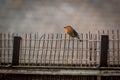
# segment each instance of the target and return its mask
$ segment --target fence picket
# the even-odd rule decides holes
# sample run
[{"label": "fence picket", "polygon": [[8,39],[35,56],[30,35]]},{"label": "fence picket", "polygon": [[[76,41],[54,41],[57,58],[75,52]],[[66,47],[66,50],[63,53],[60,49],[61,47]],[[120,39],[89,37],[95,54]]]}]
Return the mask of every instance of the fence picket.
[{"label": "fence picket", "polygon": [[71,54],[72,52],[71,59],[71,65],[73,65],[74,61],[74,38],[72,41],[72,50]]},{"label": "fence picket", "polygon": [[66,63],[66,57],[65,59],[66,53],[66,49],[65,51],[66,47],[66,35],[65,33],[64,40],[65,38],[64,42],[64,46],[63,49],[64,47],[63,54],[63,59],[62,63],[63,65],[65,61]]},{"label": "fence picket", "polygon": [[91,66],[92,56],[92,35],[89,31],[89,66]]},{"label": "fence picket", "polygon": [[6,57],[6,34],[3,34],[4,38],[4,42],[3,40],[4,44],[3,47],[4,47],[3,60],[4,64],[5,63],[7,62]]},{"label": "fence picket", "polygon": [[94,65],[98,64],[97,63],[97,35],[95,35],[94,38],[94,54],[93,52],[94,60]]},{"label": "fence picket", "polygon": [[88,34],[86,34],[86,64],[90,63],[88,62],[88,58],[89,54],[88,56],[89,52],[88,43]]},{"label": "fence picket", "polygon": [[49,65],[53,64],[52,63],[52,54],[53,50],[52,52],[53,46],[53,40],[54,36],[55,35],[51,34],[51,39],[52,39],[50,43],[51,43],[50,47],[51,51],[50,49],[49,61]]},{"label": "fence picket", "polygon": [[[40,64],[42,67],[43,61],[43,57],[45,45],[45,40],[41,41],[43,42],[42,45],[42,50],[40,54]],[[46,35],[44,33],[43,38],[44,40],[46,36]]]},{"label": "fence picket", "polygon": [[70,36],[68,36],[67,45],[67,52],[66,50],[67,54],[66,52],[67,56],[66,55],[67,61],[66,59],[67,62],[67,66],[69,63],[69,56],[70,48],[69,50],[70,46],[69,48],[70,44]]},{"label": "fence picket", "polygon": [[2,54],[2,41],[3,43],[2,38],[2,34],[0,32],[0,65],[2,65],[2,57],[3,59]]},{"label": "fence picket", "polygon": [[36,53],[36,65],[39,65],[38,60],[39,62],[39,57],[40,55],[39,54],[40,50],[41,46],[40,48],[41,42],[41,40],[43,36],[39,38],[38,43],[38,49]]},{"label": "fence picket", "polygon": [[35,54],[36,49],[35,51],[36,47],[37,34],[34,34],[34,40],[35,38],[34,42],[33,51],[33,56],[32,54],[33,58],[33,66],[35,62],[35,58],[36,52]]},{"label": "fence picket", "polygon": [[25,42],[24,45],[25,43],[25,51],[24,49],[25,53],[24,58],[24,63],[27,64],[27,58],[26,60],[27,56],[27,49],[26,51],[27,45],[27,34],[25,34],[25,40],[24,38]]},{"label": "fence picket", "polygon": [[49,42],[49,33],[47,36],[46,45],[45,58],[45,59],[44,65],[46,65],[48,61],[47,62],[48,58],[48,56],[47,58],[48,54]]},{"label": "fence picket", "polygon": [[115,52],[115,45],[114,38],[115,40],[114,34],[114,30],[112,30],[112,61],[111,59],[113,65],[115,62],[115,54],[114,56]]},{"label": "fence picket", "polygon": [[119,33],[120,35],[119,30],[117,30],[117,51],[118,55],[117,53],[118,57],[118,65],[120,65],[120,37]]},{"label": "fence picket", "polygon": [[[83,45],[81,47],[82,51],[81,52],[81,67],[83,64],[83,62],[84,58],[83,60],[84,54],[83,56],[84,50],[83,52],[84,41],[83,41],[79,44]],[[81,34],[81,35],[82,41],[83,39],[83,34]]]}]

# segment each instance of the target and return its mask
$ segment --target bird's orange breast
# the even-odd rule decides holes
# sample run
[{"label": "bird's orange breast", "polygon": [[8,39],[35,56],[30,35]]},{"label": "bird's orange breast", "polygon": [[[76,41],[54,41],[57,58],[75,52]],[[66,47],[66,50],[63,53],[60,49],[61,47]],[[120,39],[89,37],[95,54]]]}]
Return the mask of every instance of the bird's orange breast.
[{"label": "bird's orange breast", "polygon": [[69,34],[71,33],[71,30],[68,26],[66,29],[66,33]]}]

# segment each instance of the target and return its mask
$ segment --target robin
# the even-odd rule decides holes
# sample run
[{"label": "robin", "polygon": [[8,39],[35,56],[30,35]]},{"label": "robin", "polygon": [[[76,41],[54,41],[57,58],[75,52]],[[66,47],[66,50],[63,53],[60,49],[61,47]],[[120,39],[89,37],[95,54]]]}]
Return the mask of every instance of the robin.
[{"label": "robin", "polygon": [[65,27],[64,27],[66,31],[67,34],[74,38],[80,39],[79,40],[81,43],[82,39],[81,41],[78,34],[71,26],[67,26]]}]

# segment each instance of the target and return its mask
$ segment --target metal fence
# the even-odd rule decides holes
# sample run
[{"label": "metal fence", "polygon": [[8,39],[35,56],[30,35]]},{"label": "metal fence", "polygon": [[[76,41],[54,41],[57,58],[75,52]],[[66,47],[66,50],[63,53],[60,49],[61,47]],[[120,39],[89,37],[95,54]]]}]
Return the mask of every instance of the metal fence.
[{"label": "metal fence", "polygon": [[98,31],[98,33],[94,34],[90,32],[86,33],[83,33],[79,34],[81,39],[82,39],[82,42],[76,39],[73,39],[69,36],[65,34],[46,34],[40,35],[36,33],[34,34],[31,33],[27,34],[4,33],[0,33],[0,80],[52,80],[120,80],[120,34],[119,30],[113,31],[114,30],[110,31]]},{"label": "metal fence", "polygon": [[[81,42],[76,39],[72,39],[72,38],[65,34],[44,34],[40,36],[41,35],[35,34],[21,34],[3,33],[0,34],[0,66],[2,67],[7,66],[13,63],[14,62],[18,61],[17,67],[18,66],[24,66],[33,67],[31,66],[38,67],[53,67],[57,68],[62,67],[74,68],[87,67],[98,67],[101,63],[100,59],[101,60],[105,58],[101,58],[102,55],[101,50],[103,49],[103,53],[104,51],[104,46],[103,44],[103,48],[101,46],[102,35],[107,35],[109,38],[107,45],[108,44],[108,51],[106,56],[107,62],[106,60],[107,66],[108,67],[119,67],[120,65],[120,34],[119,30],[113,31],[98,31],[98,33],[94,34],[90,32],[86,33],[83,33],[79,34],[81,39],[84,40]],[[15,42],[16,36],[20,42],[20,44]],[[18,46],[18,47],[15,48],[14,44]],[[15,52],[17,51],[18,53]],[[15,55],[18,54],[17,56]]]}]

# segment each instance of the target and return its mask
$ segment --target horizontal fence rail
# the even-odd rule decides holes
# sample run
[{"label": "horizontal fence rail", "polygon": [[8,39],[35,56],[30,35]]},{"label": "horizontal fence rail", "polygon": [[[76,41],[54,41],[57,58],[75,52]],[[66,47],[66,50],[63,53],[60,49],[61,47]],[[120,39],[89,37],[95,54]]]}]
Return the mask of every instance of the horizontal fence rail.
[{"label": "horizontal fence rail", "polygon": [[[111,30],[113,31],[98,31],[98,33],[96,34],[91,33],[91,32],[83,34],[84,33],[79,34],[80,38],[80,39],[84,40],[81,43],[79,40],[75,39],[72,38],[65,34],[44,34],[41,36],[40,36],[37,34],[14,34],[9,33],[5,34],[0,33],[0,66],[6,66],[11,64],[14,65],[13,63],[17,64],[17,66],[29,66],[27,67],[34,66],[53,67],[74,67],[72,68],[79,67],[97,67],[101,66],[101,60],[104,59],[104,54],[100,52],[104,52],[104,50],[101,46],[102,35],[107,35],[109,39],[108,40],[108,48],[107,52],[105,56],[106,60],[108,60],[104,63],[107,64],[106,67],[119,67],[120,65],[120,34],[119,30],[115,31]],[[14,37],[20,37],[20,44],[17,43],[15,39],[17,39]],[[13,45],[18,45],[18,48],[17,48]],[[15,55],[13,54],[18,54],[20,55]],[[16,61],[17,59],[18,61],[18,62]],[[103,56],[102,58],[100,57]],[[18,49],[19,47],[19,51]]]},{"label": "horizontal fence rail", "polygon": [[[57,80],[55,79],[60,80],[95,80],[98,78],[95,76],[77,76],[71,75],[73,76],[69,75],[70,76],[62,75],[7,75],[4,77],[3,75],[2,78],[0,77],[2,79],[4,79],[7,80],[5,79],[10,80]],[[109,79],[109,78],[108,77],[108,79]],[[111,80],[111,79],[110,78],[110,80]]]},{"label": "horizontal fence rail", "polygon": [[22,75],[12,74],[9,74],[5,75],[1,75],[0,78],[2,80],[57,80],[55,79],[60,80],[119,80],[120,78],[120,76],[102,76],[101,79],[98,79],[97,76],[87,76],[73,75]]}]

